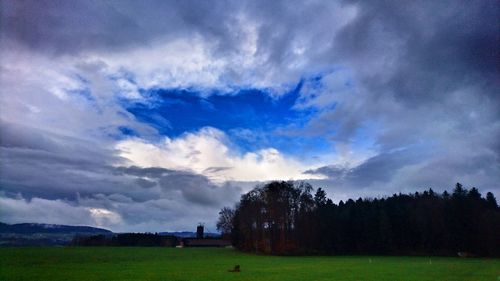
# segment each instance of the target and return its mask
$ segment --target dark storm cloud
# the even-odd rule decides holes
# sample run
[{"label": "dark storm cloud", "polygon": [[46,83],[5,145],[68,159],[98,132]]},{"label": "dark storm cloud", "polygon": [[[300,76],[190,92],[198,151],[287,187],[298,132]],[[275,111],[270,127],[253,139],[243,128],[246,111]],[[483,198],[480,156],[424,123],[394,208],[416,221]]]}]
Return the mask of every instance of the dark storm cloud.
[{"label": "dark storm cloud", "polygon": [[43,1],[4,1],[2,11],[3,36],[9,39],[13,39],[34,50],[57,54],[73,54],[88,50],[122,50],[143,45],[149,45],[154,44],[156,40],[165,40],[174,39],[184,36],[190,37],[198,34],[220,40],[220,44],[230,47],[234,45],[237,35],[230,32],[231,12],[236,12],[235,2],[225,1],[210,2],[202,1],[87,1]]},{"label": "dark storm cloud", "polygon": [[[405,99],[421,97],[433,90],[433,86],[418,81],[431,77],[444,71],[462,76],[464,68],[488,74],[493,79],[498,72],[498,12],[495,1],[421,1],[401,5],[396,1],[346,1],[342,3],[313,1],[308,3],[289,1],[253,1],[249,2],[225,1],[210,2],[200,1],[106,1],[5,1],[2,10],[3,36],[29,46],[35,50],[47,50],[65,52],[78,52],[96,48],[106,50],[152,44],[158,39],[171,39],[198,34],[212,39],[218,43],[220,49],[232,49],[242,44],[233,23],[239,15],[258,22],[258,52],[265,53],[268,62],[275,65],[286,64],[293,55],[294,42],[301,41],[306,48],[305,58],[317,65],[330,66],[343,58],[360,62],[365,61],[369,71],[374,60],[395,59],[401,71],[388,81],[377,79],[386,73],[372,73],[369,83],[375,89],[388,86],[403,89],[393,94],[403,94]],[[356,16],[344,26],[334,20],[347,15],[336,14],[338,7],[351,7],[356,10]],[[467,82],[453,80],[454,84]],[[308,45],[315,43],[315,49]],[[415,67],[419,72],[412,72]]]},{"label": "dark storm cloud", "polygon": [[[424,1],[414,2],[403,5],[395,1],[371,1],[367,2],[347,1],[359,8],[357,16],[336,35],[329,56],[325,53],[320,59],[328,58],[332,61],[342,61],[354,69],[355,82],[357,94],[344,101],[340,101],[335,111],[324,113],[310,123],[315,133],[336,132],[336,138],[343,140],[350,138],[368,119],[388,119],[397,123],[396,116],[408,113],[402,110],[394,112],[396,106],[408,109],[409,114],[416,110],[421,114],[435,113],[439,111],[456,115],[465,110],[474,110],[477,105],[468,103],[460,104],[454,99],[471,98],[458,96],[457,92],[472,88],[469,94],[475,102],[492,103],[491,109],[500,105],[497,93],[499,89],[499,28],[497,4],[493,1]],[[447,112],[449,107],[458,106],[455,112]],[[325,125],[326,120],[333,120],[338,122],[328,122],[335,127]],[[418,130],[426,124],[415,124]],[[443,117],[455,119],[455,115]],[[396,138],[405,136],[401,133]],[[498,112],[493,117],[498,118]]]},{"label": "dark storm cloud", "polygon": [[396,192],[412,192],[432,188],[436,191],[453,190],[453,183],[460,182],[469,187],[479,187],[483,193],[490,191],[498,194],[498,172],[500,168],[497,156],[493,152],[486,150],[475,152],[449,151],[436,153],[434,149],[423,151],[419,149],[406,149],[404,150],[382,153],[370,158],[361,164],[352,168],[337,166],[326,166],[304,172],[311,174],[324,174],[328,179],[310,181],[316,186],[323,187],[338,200],[343,200],[353,197],[384,197]]},{"label": "dark storm cloud", "polygon": [[[335,35],[329,59],[341,61],[352,69],[354,85],[350,95],[339,95],[333,91],[326,94],[337,95],[335,110],[322,111],[301,133],[315,135],[329,134],[337,142],[349,143],[365,130],[374,132],[369,135],[380,153],[346,172],[341,168],[330,166],[307,172],[318,172],[336,178],[328,185],[356,189],[369,187],[388,192],[392,189],[425,186],[430,186],[442,189],[449,186],[451,182],[461,181],[498,193],[500,174],[500,150],[497,141],[500,137],[499,60],[499,10],[495,1],[427,1],[412,2],[403,5],[395,1],[347,1],[359,8],[356,18]],[[403,148],[424,143],[418,152],[426,156],[415,155],[415,150]],[[396,153],[391,151],[402,149]]]},{"label": "dark storm cloud", "polygon": [[150,181],[146,179],[142,178],[138,178],[137,180],[136,178],[136,183],[140,186],[144,188],[150,188],[156,186],[156,183],[154,181]]},{"label": "dark storm cloud", "polygon": [[350,171],[350,169],[348,168],[336,165],[328,165],[330,166],[325,166],[318,168],[304,171],[305,174],[319,175],[323,175],[329,177],[327,178],[336,179],[341,179],[345,177]]},{"label": "dark storm cloud", "polygon": [[351,187],[365,187],[374,182],[378,182],[383,184],[391,181],[393,176],[406,167],[416,164],[429,157],[430,152],[417,147],[418,148],[403,149],[389,152],[381,153],[368,159],[361,164],[353,168],[349,168],[340,166],[327,166],[318,168],[313,170],[309,170],[304,173],[312,174],[321,174],[327,176],[331,179],[347,182]]},{"label": "dark storm cloud", "polygon": [[75,195],[77,191],[86,192],[104,185],[111,184],[107,181],[95,186],[87,186],[90,182],[103,179],[95,179],[84,171],[97,171],[101,172],[107,170],[106,164],[116,159],[113,155],[111,150],[101,148],[90,141],[86,141],[54,134],[28,127],[1,122],[0,131],[0,151],[2,158],[2,163],[0,170],[2,189],[8,191],[25,193],[30,196],[42,195],[47,198],[57,198]]},{"label": "dark storm cloud", "polygon": [[[156,180],[164,192],[179,191],[185,200],[192,203],[211,206],[212,205],[219,205],[226,202],[227,198],[237,198],[240,192],[239,188],[228,184],[218,187],[215,185],[205,176],[184,171],[179,171],[155,167],[143,168],[135,166],[128,167],[118,167],[115,172],[142,177],[149,177],[148,184],[154,183],[150,180]],[[143,178],[139,178],[140,180],[144,180]]]},{"label": "dark storm cloud", "polygon": [[353,181],[354,185],[361,186],[365,186],[374,181],[382,182],[384,183],[391,180],[393,175],[400,169],[404,168],[405,166],[417,163],[428,157],[428,155],[424,155],[423,151],[413,150],[403,150],[387,153],[382,153],[369,159],[355,168],[350,175],[350,180]]},{"label": "dark storm cloud", "polygon": [[[472,83],[484,83],[486,87],[498,86],[499,37],[498,32],[499,28],[497,3],[493,1],[433,1],[413,2],[406,5],[388,1],[372,1],[368,2],[359,2],[360,11],[358,17],[341,31],[336,38],[338,54],[352,59],[357,57],[361,61],[367,59],[366,64],[370,72],[370,62],[386,59],[393,60],[386,71],[392,72],[390,76],[384,77],[388,73],[367,73],[363,80],[371,91],[378,91],[395,96],[397,100],[416,106],[426,102],[444,102],[438,98]],[[493,89],[487,88],[482,94],[490,94]]]},{"label": "dark storm cloud", "polygon": [[167,169],[158,167],[153,167],[143,168],[135,166],[131,166],[129,167],[119,167],[116,169],[116,173],[124,174],[128,174],[141,177],[158,178],[159,178],[170,173],[172,173],[175,171]]}]

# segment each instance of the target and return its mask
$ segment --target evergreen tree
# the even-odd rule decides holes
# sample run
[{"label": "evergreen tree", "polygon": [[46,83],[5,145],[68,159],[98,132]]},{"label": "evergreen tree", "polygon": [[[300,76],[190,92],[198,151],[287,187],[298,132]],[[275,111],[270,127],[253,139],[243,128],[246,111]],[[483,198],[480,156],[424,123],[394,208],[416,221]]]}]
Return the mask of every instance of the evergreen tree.
[{"label": "evergreen tree", "polygon": [[493,209],[499,208],[495,197],[492,192],[488,192],[486,196],[486,200],[489,207]]}]

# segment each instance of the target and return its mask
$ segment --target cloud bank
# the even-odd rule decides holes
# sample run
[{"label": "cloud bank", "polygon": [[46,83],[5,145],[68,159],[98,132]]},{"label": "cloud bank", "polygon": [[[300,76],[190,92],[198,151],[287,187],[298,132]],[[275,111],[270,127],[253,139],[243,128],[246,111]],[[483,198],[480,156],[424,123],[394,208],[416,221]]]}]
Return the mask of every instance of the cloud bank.
[{"label": "cloud bank", "polygon": [[119,231],[155,231],[192,229],[197,222],[203,221],[213,228],[218,210],[237,201],[240,194],[256,183],[274,179],[305,179],[326,189],[334,200],[363,196],[380,196],[432,187],[439,192],[459,181],[499,195],[500,169],[499,26],[497,4],[493,1],[420,1],[403,5],[389,1],[223,1],[214,2],[186,1],[107,1],[3,1],[0,22],[0,86],[0,220],[8,222],[38,222],[97,225]]}]

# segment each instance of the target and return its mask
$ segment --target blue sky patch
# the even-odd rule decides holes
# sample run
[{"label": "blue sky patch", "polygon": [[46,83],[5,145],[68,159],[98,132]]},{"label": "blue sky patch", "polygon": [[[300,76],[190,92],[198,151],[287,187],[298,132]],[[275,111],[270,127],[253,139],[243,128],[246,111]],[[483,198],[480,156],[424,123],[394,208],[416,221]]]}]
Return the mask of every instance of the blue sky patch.
[{"label": "blue sky patch", "polygon": [[308,152],[314,150],[330,148],[330,144],[325,139],[316,137],[303,137],[291,136],[275,133],[276,129],[293,125],[299,129],[315,115],[316,111],[312,109],[297,110],[293,108],[299,96],[302,83],[301,81],[293,90],[277,98],[272,97],[267,91],[256,89],[241,89],[233,93],[227,93],[215,92],[207,97],[202,96],[199,91],[182,89],[158,89],[143,91],[143,95],[154,102],[150,103],[130,103],[125,107],[140,121],[146,123],[155,128],[163,135],[170,137],[176,137],[186,132],[196,131],[203,127],[209,126],[224,131],[235,144],[243,151],[249,151],[264,148],[273,147],[285,152],[299,151]]}]

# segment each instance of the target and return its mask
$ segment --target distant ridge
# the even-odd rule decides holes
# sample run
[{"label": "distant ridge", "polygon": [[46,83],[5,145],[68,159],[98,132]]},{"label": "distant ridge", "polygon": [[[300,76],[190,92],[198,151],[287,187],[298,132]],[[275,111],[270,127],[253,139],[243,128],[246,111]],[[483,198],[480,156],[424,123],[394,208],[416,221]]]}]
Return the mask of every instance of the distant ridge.
[{"label": "distant ridge", "polygon": [[26,235],[38,233],[63,234],[112,234],[113,232],[109,230],[105,229],[87,226],[76,226],[53,224],[27,223],[12,224],[0,223],[0,233],[24,234]]},{"label": "distant ridge", "polygon": [[109,235],[113,235],[112,231],[105,229],[86,226],[75,226],[52,224],[28,223],[11,224],[1,223],[0,221],[0,246],[61,246],[68,245],[75,236]]}]

